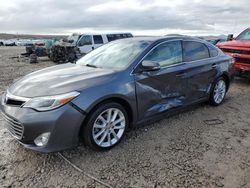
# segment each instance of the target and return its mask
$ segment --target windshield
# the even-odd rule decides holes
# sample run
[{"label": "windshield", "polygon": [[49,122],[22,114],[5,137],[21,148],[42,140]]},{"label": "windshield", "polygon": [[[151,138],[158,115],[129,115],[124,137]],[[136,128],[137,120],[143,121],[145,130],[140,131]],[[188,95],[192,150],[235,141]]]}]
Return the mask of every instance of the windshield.
[{"label": "windshield", "polygon": [[118,41],[111,42],[98,48],[91,52],[86,55],[77,61],[76,64],[89,66],[94,67],[109,69],[123,69],[127,67],[135,57],[141,53],[150,43],[149,41],[145,41],[141,40],[142,41],[124,40],[116,40]]},{"label": "windshield", "polygon": [[250,29],[248,29],[244,31],[235,39],[238,40],[250,40]]}]

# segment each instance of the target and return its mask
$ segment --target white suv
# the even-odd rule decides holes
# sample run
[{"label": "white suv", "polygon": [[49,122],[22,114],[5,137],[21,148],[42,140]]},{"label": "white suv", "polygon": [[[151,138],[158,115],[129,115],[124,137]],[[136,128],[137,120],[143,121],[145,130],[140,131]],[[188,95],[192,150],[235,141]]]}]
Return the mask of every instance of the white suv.
[{"label": "white suv", "polygon": [[86,54],[104,44],[114,40],[125,38],[130,38],[134,36],[130,33],[118,33],[116,34],[85,34],[81,36],[77,42],[76,46],[79,48],[81,54]]}]

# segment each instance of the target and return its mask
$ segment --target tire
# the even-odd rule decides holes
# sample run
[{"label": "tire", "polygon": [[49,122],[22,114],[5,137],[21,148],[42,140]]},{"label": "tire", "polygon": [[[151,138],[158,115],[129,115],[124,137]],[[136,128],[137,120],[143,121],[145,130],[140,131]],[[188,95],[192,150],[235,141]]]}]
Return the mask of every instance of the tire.
[{"label": "tire", "polygon": [[38,61],[38,59],[36,54],[34,53],[33,52],[30,56],[30,61],[31,65],[33,63],[38,63],[37,59]]},{"label": "tire", "polygon": [[111,102],[109,103],[105,103],[98,106],[94,109],[92,113],[90,113],[87,119],[87,123],[83,126],[81,133],[82,139],[83,137],[84,144],[95,150],[109,150],[120,142],[124,136],[129,123],[128,115],[124,107],[117,103]]},{"label": "tire", "polygon": [[227,89],[227,85],[225,79],[222,77],[221,77],[217,79],[214,83],[211,90],[209,101],[210,104],[214,106],[218,106],[223,103],[224,100],[226,95]]}]

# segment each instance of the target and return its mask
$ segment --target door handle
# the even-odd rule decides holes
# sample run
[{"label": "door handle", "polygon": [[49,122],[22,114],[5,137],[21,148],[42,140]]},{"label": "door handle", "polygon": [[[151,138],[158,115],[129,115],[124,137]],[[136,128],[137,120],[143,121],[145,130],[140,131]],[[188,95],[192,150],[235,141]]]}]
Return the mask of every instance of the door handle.
[{"label": "door handle", "polygon": [[92,50],[94,50],[94,47],[92,47]]},{"label": "door handle", "polygon": [[177,77],[181,77],[187,74],[183,72],[179,72],[181,73],[177,73],[176,76]]},{"label": "door handle", "polygon": [[212,63],[212,68],[216,68],[217,66],[218,65],[214,63],[213,65]]}]

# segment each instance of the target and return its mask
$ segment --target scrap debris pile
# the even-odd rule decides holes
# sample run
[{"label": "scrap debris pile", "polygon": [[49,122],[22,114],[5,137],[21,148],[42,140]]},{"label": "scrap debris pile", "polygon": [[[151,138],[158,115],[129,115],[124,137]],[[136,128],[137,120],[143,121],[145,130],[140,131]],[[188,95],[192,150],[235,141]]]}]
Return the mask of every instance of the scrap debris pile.
[{"label": "scrap debris pile", "polygon": [[51,61],[58,63],[61,62],[74,62],[81,57],[79,52],[77,48],[74,47],[76,46],[66,45],[54,45],[51,49],[49,54],[48,55]]},{"label": "scrap debris pile", "polygon": [[58,63],[70,62],[74,62],[80,58],[81,56],[81,54],[77,46],[76,47],[77,42],[82,35],[78,34],[73,34],[69,36],[68,37],[67,39],[63,39],[59,41],[54,42],[51,46],[49,51],[48,56],[49,57],[51,61]]},{"label": "scrap debris pile", "polygon": [[74,37],[71,36],[64,40],[56,42],[51,47],[48,55],[51,61],[56,62],[74,62],[80,58],[81,56],[81,54],[78,47],[76,45],[77,40],[78,40],[81,35],[78,35]]},{"label": "scrap debris pile", "polygon": [[77,41],[81,35],[75,34],[74,34],[65,39],[58,40],[54,39],[50,39],[25,45],[26,51],[26,52],[21,54],[22,57],[28,57],[30,61],[30,63],[37,63],[38,61],[38,57],[47,57],[52,61],[56,63],[74,62],[80,58],[82,56],[79,50],[76,46]]}]

